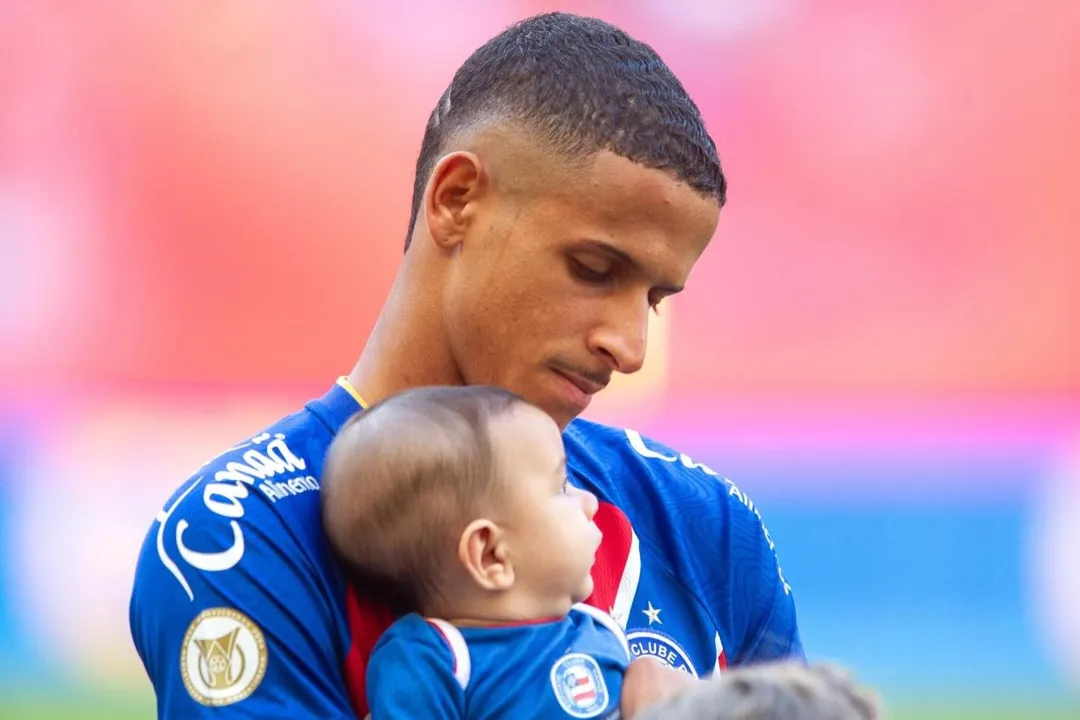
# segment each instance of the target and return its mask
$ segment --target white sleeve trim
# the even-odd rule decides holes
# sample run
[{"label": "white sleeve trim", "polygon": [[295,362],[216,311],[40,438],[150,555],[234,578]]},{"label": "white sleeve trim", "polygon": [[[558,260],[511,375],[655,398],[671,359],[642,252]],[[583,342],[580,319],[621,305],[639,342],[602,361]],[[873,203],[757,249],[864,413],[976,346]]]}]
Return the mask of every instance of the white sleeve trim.
[{"label": "white sleeve trim", "polygon": [[594,607],[584,603],[578,603],[573,606],[574,609],[589,615],[609,630],[616,635],[627,656],[628,660],[633,660],[628,644],[625,633],[620,625],[608,614]]},{"label": "white sleeve trim", "polygon": [[451,651],[454,660],[453,674],[463,691],[467,689],[471,675],[471,659],[466,641],[458,628],[443,619],[427,618],[427,622],[435,628],[445,640]]}]

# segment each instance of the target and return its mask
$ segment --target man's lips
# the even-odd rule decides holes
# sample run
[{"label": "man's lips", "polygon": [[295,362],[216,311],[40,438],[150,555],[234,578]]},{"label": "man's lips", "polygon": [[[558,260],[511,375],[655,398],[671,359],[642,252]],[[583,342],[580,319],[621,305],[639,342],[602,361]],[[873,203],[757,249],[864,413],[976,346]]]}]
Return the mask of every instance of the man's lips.
[{"label": "man's lips", "polygon": [[604,389],[610,380],[605,378],[602,382],[597,380],[575,372],[555,367],[554,371],[572,384],[582,392],[585,396],[592,396]]}]

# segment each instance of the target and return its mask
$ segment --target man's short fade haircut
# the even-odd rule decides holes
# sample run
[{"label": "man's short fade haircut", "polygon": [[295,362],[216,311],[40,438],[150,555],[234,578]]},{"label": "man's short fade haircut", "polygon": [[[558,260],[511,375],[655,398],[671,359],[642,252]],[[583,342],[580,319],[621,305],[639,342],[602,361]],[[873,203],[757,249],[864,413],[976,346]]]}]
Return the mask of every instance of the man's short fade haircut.
[{"label": "man's short fade haircut", "polygon": [[598,19],[557,12],[538,15],[517,23],[478,48],[458,70],[430,116],[417,162],[410,221],[404,248],[408,248],[429,178],[440,158],[451,149],[446,144],[456,133],[490,117],[519,124],[548,150],[565,158],[585,159],[604,149],[645,167],[665,171],[724,206],[727,186],[715,146],[697,107],[675,75],[652,48],[618,28]]},{"label": "man's short fade haircut", "polygon": [[347,573],[373,590],[373,594],[403,610],[415,610],[435,593],[449,558],[456,555],[457,539],[486,501],[497,500],[501,488],[498,455],[491,438],[491,423],[528,404],[514,393],[493,386],[433,387],[411,389],[390,397],[353,416],[343,425],[329,448],[323,472],[321,498],[324,527],[329,543]]}]

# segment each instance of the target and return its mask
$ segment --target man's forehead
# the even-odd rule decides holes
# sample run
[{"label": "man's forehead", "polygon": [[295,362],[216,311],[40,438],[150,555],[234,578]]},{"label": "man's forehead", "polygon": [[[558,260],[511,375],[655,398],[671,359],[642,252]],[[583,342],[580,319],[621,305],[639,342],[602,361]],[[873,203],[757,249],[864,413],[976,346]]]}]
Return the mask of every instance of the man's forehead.
[{"label": "man's forehead", "polygon": [[564,185],[564,192],[605,198],[609,201],[596,209],[600,211],[607,210],[609,215],[621,217],[667,217],[680,206],[689,204],[700,205],[701,212],[715,212],[718,208],[714,199],[702,194],[681,180],[672,172],[647,166],[603,149],[592,155],[587,163],[569,173],[569,182]]},{"label": "man's forehead", "polygon": [[663,275],[685,275],[706,247],[717,225],[719,207],[715,199],[682,182],[670,171],[651,168],[603,149],[580,157],[567,157],[548,148],[529,131],[515,124],[492,123],[471,129],[469,135],[460,138],[461,146],[478,155],[497,192],[497,201],[530,206],[541,215],[546,227],[568,239],[599,239],[618,246],[647,264],[678,265],[664,269]]},{"label": "man's forehead", "polygon": [[683,183],[666,172],[645,167],[609,153],[598,154],[593,164],[581,171],[579,182],[566,184],[554,190],[550,211],[565,223],[567,234],[577,239],[599,241],[630,257],[639,265],[666,278],[667,284],[681,284],[710,241],[718,223],[719,208],[715,201]]}]

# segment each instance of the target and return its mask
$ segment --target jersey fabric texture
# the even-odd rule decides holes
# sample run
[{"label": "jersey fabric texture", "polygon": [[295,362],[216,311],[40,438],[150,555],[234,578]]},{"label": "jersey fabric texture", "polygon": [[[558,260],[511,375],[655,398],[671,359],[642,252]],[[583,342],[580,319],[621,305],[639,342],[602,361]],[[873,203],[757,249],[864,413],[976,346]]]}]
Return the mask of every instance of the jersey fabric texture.
[{"label": "jersey fabric texture", "polygon": [[427,619],[411,614],[397,621],[379,640],[368,663],[367,682],[372,720],[466,720],[590,718],[618,719],[623,674],[632,657],[621,628],[603,612],[587,606],[578,606],[562,619],[523,624],[482,627],[455,627],[444,621]]},{"label": "jersey fabric texture", "polygon": [[[343,378],[322,397],[207,462],[166,501],[149,530],[137,561],[129,618],[133,640],[156,692],[159,718],[355,718],[367,714],[366,673],[373,647],[396,618],[346,581],[335,564],[320,527],[319,480],[327,447],[344,421],[363,408],[359,397]],[[734,484],[685,456],[634,432],[576,419],[564,432],[570,481],[596,494],[601,504],[595,520],[605,534],[593,569],[594,593],[585,603],[607,612],[624,631],[631,656],[650,655],[698,677],[733,664],[803,656],[791,590],[784,579],[767,532],[753,503]]]}]

